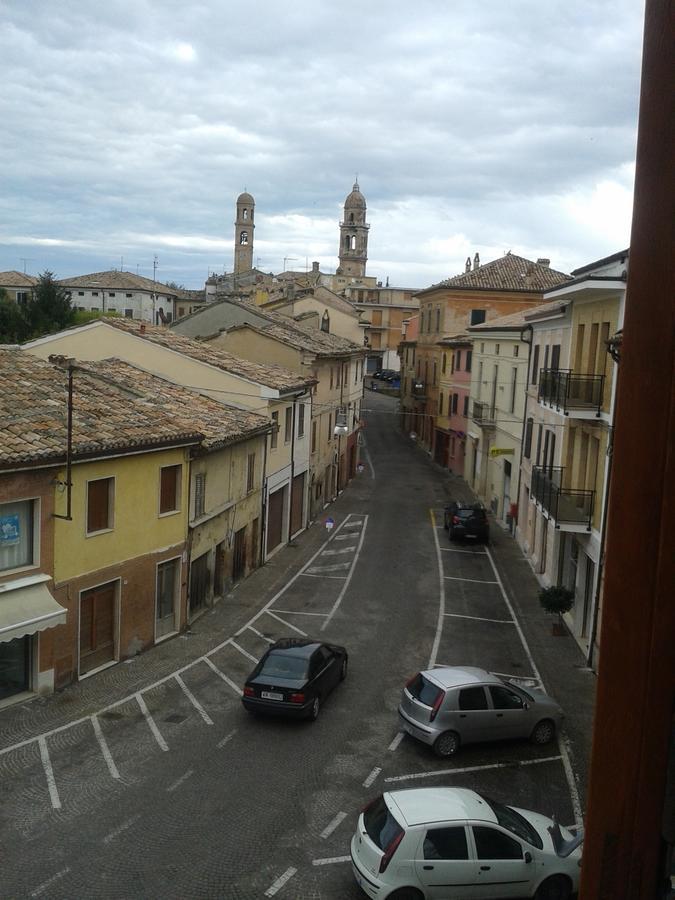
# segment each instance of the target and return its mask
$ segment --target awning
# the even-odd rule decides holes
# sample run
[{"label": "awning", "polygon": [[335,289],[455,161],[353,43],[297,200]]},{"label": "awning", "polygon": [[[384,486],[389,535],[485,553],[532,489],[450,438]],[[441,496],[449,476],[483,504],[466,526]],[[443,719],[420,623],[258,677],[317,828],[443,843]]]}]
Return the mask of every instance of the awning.
[{"label": "awning", "polygon": [[6,642],[56,626],[66,623],[67,610],[58,604],[46,586],[47,576],[26,578],[0,586],[0,642]]}]

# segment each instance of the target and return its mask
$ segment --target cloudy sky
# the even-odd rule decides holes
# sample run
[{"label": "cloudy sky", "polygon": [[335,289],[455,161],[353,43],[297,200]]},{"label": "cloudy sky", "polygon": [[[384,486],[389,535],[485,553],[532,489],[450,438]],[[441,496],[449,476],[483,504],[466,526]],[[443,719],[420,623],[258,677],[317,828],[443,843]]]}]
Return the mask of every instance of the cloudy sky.
[{"label": "cloudy sky", "polygon": [[254,259],[263,270],[302,269],[316,258],[325,272],[337,266],[338,220],[356,174],[368,205],[370,229],[368,273],[396,284],[421,288],[463,270],[465,257],[478,251],[484,263],[508,250],[531,258],[550,257],[553,267],[566,271],[626,247],[629,242],[639,86],[643,7],[639,0],[453,0],[371,0],[353,4],[340,0],[192,0],[58,0],[0,0],[2,63],[0,167],[0,270],[54,271],[58,278],[120,267],[152,277],[153,257],[158,257],[157,279],[200,288],[208,273],[232,270],[234,203],[244,188],[257,200]]}]

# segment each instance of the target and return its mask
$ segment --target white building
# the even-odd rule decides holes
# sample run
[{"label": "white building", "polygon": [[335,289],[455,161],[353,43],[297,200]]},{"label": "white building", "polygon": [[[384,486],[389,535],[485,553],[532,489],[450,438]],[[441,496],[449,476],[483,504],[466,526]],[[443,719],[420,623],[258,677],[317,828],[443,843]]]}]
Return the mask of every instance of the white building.
[{"label": "white building", "polygon": [[102,313],[115,313],[126,318],[140,320],[156,324],[170,323],[176,316],[175,304],[184,299],[184,291],[126,271],[111,270],[63,279],[58,283],[71,292],[71,302],[74,309]]}]

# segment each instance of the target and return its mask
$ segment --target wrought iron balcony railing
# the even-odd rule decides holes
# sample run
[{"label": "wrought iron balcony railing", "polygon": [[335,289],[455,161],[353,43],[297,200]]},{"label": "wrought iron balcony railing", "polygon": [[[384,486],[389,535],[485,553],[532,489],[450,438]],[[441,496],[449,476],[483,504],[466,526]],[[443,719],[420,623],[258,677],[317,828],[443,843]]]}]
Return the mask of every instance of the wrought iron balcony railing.
[{"label": "wrought iron balcony railing", "polygon": [[473,403],[472,418],[475,423],[482,427],[491,427],[495,425],[496,419],[495,409],[486,403],[475,401]]},{"label": "wrought iron balcony railing", "polygon": [[584,374],[578,374],[570,370],[561,370],[543,369],[540,371],[538,397],[539,401],[552,407],[566,415],[577,415],[581,413],[589,413],[598,418],[602,409],[604,390],[604,375]]},{"label": "wrought iron balcony railing", "polygon": [[594,506],[595,490],[578,490],[563,486],[564,467],[540,467],[536,466],[532,468],[531,487],[531,497],[537,501],[551,516],[555,521],[557,527],[572,526],[582,526],[587,530],[591,529]]}]

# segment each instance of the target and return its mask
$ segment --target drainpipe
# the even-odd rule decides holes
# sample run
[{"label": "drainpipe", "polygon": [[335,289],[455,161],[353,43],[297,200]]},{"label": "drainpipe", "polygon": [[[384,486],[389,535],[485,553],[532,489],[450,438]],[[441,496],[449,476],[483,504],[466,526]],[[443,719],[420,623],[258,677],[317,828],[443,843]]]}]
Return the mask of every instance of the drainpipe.
[{"label": "drainpipe", "polygon": [[291,449],[291,464],[290,481],[289,504],[289,526],[288,543],[290,543],[292,536],[291,532],[293,519],[293,485],[295,470],[295,439],[297,395],[293,398],[292,413],[292,426]]},{"label": "drainpipe", "polygon": [[264,565],[265,559],[265,549],[266,511],[267,507],[266,500],[267,487],[266,482],[267,454],[267,450],[268,436],[271,432],[266,432],[264,436],[263,461],[261,488],[261,512],[260,517],[261,521],[261,525],[259,555],[259,566]]},{"label": "drainpipe", "polygon": [[67,369],[68,375],[67,414],[67,432],[66,465],[67,510],[65,516],[60,514],[53,513],[53,518],[63,519],[72,522],[72,426],[73,404],[73,374],[75,369],[74,360],[60,356],[50,356],[49,361],[61,368]]},{"label": "drainpipe", "polygon": [[[528,358],[526,376],[524,409],[521,430],[521,439],[519,461],[519,466],[517,488],[517,511],[516,520],[514,524],[514,535],[519,522],[521,495],[522,466],[527,418],[527,403],[533,341],[533,326],[530,324],[526,324],[521,331],[520,339],[528,345]],[[529,336],[529,339],[526,338],[526,332]]]}]

